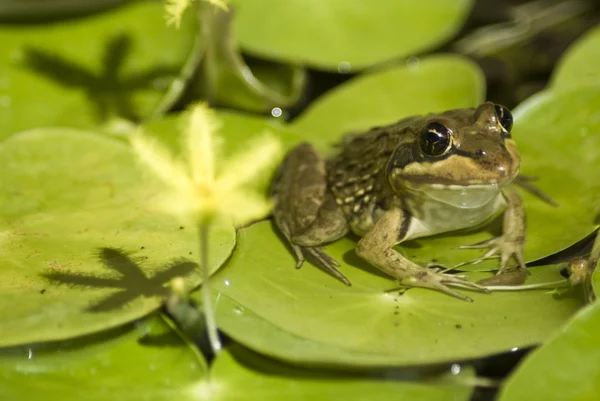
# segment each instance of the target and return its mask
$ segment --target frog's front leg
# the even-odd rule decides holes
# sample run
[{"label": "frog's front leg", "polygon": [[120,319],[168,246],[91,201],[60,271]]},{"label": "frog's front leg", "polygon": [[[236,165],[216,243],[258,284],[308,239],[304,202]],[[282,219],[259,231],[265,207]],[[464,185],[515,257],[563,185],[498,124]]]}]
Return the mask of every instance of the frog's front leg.
[{"label": "frog's front leg", "polygon": [[339,279],[347,285],[351,285],[350,281],[338,270],[339,264],[324,251],[323,245],[341,238],[349,231],[344,214],[335,201],[327,186],[326,170],[325,161],[313,146],[307,143],[302,143],[290,151],[282,163],[277,173],[270,190],[271,196],[275,203],[273,214],[275,223],[289,243],[297,258],[296,268],[300,268],[303,264],[305,255],[309,257],[321,267]]},{"label": "frog's front leg", "polygon": [[497,274],[503,273],[511,257],[515,258],[518,264],[518,268],[526,270],[523,254],[526,226],[526,215],[522,200],[516,191],[512,190],[508,190],[503,193],[507,203],[503,218],[503,232],[501,236],[472,245],[462,246],[458,248],[463,249],[468,249],[489,248],[488,252],[481,257],[464,264],[473,263],[478,263],[482,261],[493,257],[498,254],[500,258],[500,266]]},{"label": "frog's front leg", "polygon": [[458,277],[420,266],[407,259],[393,249],[395,245],[401,243],[406,237],[410,223],[411,216],[399,208],[394,208],[385,212],[383,216],[378,220],[368,233],[363,236],[357,245],[356,251],[358,255],[382,271],[399,280],[400,284],[411,287],[422,287],[437,290],[467,301],[472,301],[470,298],[448,287],[454,286],[479,290],[487,292],[486,288],[464,280]]}]

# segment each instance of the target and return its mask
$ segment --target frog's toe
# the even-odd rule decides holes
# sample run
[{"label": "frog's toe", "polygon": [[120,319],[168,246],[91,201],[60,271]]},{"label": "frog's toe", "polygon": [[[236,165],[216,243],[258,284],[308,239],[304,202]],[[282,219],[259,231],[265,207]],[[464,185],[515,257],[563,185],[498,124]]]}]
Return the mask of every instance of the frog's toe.
[{"label": "frog's toe", "polygon": [[488,293],[490,292],[486,287],[467,281],[453,275],[435,272],[428,272],[425,274],[420,274],[401,281],[401,284],[409,286],[427,288],[439,291],[451,296],[458,298],[465,301],[472,302],[471,298],[449,287],[452,286],[475,290]]},{"label": "frog's toe", "polygon": [[313,258],[317,265],[325,270],[337,278],[341,281],[348,286],[351,286],[351,283],[348,278],[337,269],[340,265],[337,261],[326,253],[322,247],[307,247],[301,249],[308,254]]},{"label": "frog's toe", "polygon": [[496,258],[500,258],[500,266],[497,272],[498,275],[503,273],[508,265],[508,263],[512,256],[517,261],[519,269],[526,270],[523,254],[523,243],[522,239],[512,240],[507,239],[503,236],[498,237],[483,241],[475,244],[456,247],[459,249],[478,249],[489,248],[489,250],[482,256],[466,262],[461,263],[453,267],[456,268],[469,264],[476,264],[489,259]]}]

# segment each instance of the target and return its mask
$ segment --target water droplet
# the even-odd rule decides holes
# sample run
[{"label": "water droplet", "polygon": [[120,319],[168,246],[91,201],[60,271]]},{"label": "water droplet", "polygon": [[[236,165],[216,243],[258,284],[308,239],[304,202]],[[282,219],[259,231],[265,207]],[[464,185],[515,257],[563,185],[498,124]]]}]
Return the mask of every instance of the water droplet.
[{"label": "water droplet", "polygon": [[27,357],[30,361],[33,357],[33,349],[29,348],[27,350]]},{"label": "water droplet", "polygon": [[274,107],[271,111],[271,115],[274,117],[280,117],[282,115],[282,111],[281,108],[277,107]]},{"label": "water droplet", "polygon": [[519,348],[517,347],[515,347],[511,349],[511,352],[515,352],[519,350]]},{"label": "water droplet", "polygon": [[451,374],[456,375],[458,375],[459,374],[461,370],[461,366],[458,364],[452,364],[450,368],[450,370]]},{"label": "water droplet", "polygon": [[352,67],[350,63],[345,61],[339,63],[337,68],[339,73],[348,73],[351,71]]},{"label": "water droplet", "polygon": [[234,309],[234,312],[238,315],[239,315],[243,314],[245,310],[244,307],[240,306],[236,306]]},{"label": "water droplet", "polygon": [[230,286],[230,284],[229,280],[224,280],[225,287],[226,286]]},{"label": "water droplet", "polygon": [[420,60],[418,57],[412,56],[407,59],[406,64],[407,68],[418,68],[420,64]]}]

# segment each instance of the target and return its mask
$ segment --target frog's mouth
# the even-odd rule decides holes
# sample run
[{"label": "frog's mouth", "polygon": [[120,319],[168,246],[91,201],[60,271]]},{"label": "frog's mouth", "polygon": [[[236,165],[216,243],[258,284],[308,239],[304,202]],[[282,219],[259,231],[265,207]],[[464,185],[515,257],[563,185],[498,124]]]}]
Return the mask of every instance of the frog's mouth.
[{"label": "frog's mouth", "polygon": [[471,209],[480,208],[495,200],[500,193],[501,189],[500,185],[496,184],[476,185],[460,186],[462,185],[447,185],[431,184],[412,189],[423,193],[426,196],[438,202],[444,203],[460,209]]}]

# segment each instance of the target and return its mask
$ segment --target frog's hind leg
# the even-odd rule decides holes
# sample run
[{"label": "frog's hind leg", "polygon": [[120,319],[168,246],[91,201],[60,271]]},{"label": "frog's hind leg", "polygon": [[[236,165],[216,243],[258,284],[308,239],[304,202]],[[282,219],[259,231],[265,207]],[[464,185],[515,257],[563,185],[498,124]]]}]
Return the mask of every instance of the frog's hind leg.
[{"label": "frog's hind leg", "polygon": [[339,208],[327,187],[327,182],[325,162],[313,146],[307,143],[302,143],[288,153],[276,175],[270,191],[275,203],[273,214],[275,224],[286,238],[297,258],[296,268],[301,268],[306,256],[317,265],[336,277],[349,286],[351,282],[338,270],[339,264],[324,251],[323,245],[336,240],[346,235],[348,229],[344,214]]},{"label": "frog's hind leg", "polygon": [[[322,245],[326,243],[334,241],[344,236],[348,233],[348,226],[344,215],[340,208],[336,204],[332,194],[327,190],[323,204],[319,211],[317,218],[311,225],[296,233],[292,236],[291,240],[292,246],[300,248],[300,251],[310,255],[317,264],[349,286],[352,284],[337,268],[341,265],[326,253]],[[299,257],[297,267],[301,267],[302,264]]]}]

